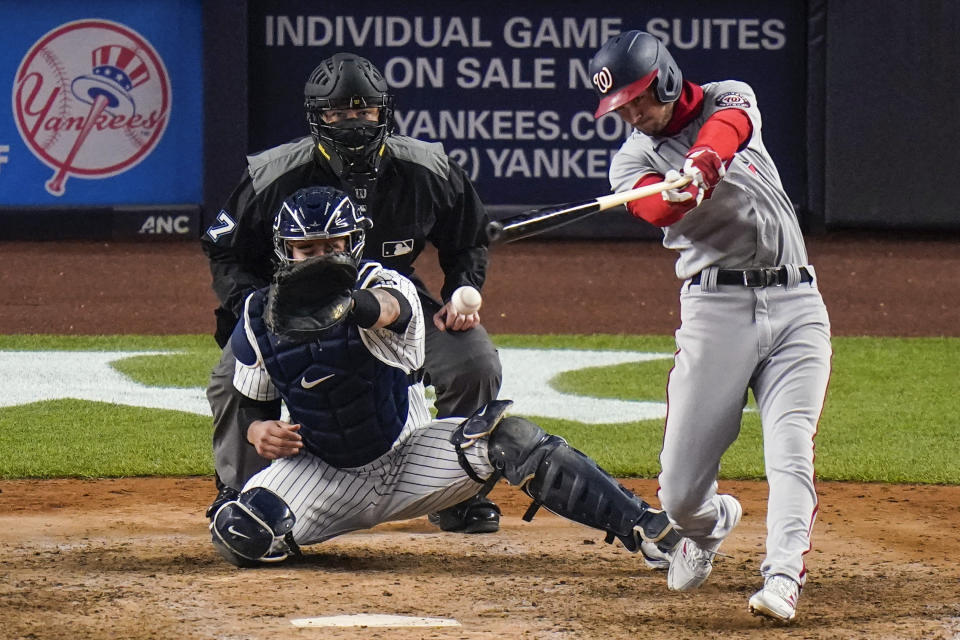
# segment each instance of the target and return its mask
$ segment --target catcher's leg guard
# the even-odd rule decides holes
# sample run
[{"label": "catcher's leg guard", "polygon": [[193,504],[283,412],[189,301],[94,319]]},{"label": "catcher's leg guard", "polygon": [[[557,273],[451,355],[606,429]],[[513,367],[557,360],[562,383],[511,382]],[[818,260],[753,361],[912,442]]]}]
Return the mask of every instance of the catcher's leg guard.
[{"label": "catcher's leg guard", "polygon": [[[512,485],[518,486],[534,500],[523,519],[530,520],[541,505],[555,513],[579,523],[607,532],[607,541],[620,540],[629,551],[637,552],[643,541],[652,543],[665,552],[671,550],[680,540],[665,513],[650,506],[627,490],[583,453],[569,446],[562,438],[548,434],[532,422],[518,417],[502,417],[510,401],[497,401],[480,410],[491,417],[481,429],[478,413],[474,415],[455,432],[452,440],[461,450],[480,437],[488,437],[488,459],[499,472],[493,477],[494,483],[501,474]],[[461,455],[461,463],[470,475],[480,481]]]},{"label": "catcher's leg guard", "polygon": [[210,526],[213,545],[224,559],[240,568],[258,564],[284,561],[290,554],[298,555],[299,551],[291,533],[295,520],[295,515],[281,498],[268,489],[258,487],[241,493],[238,499],[229,501],[222,505],[213,516]]}]

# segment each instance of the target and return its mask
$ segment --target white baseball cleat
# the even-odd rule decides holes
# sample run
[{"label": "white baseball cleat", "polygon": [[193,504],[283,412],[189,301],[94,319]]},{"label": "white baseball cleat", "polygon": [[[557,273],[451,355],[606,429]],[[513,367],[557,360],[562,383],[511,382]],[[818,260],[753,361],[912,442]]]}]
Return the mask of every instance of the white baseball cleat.
[{"label": "white baseball cleat", "polygon": [[797,582],[782,574],[777,574],[766,578],[763,588],[754,594],[749,601],[749,611],[755,615],[762,615],[783,622],[788,622],[794,619],[796,615],[796,606],[799,595],[800,588]]},{"label": "white baseball cleat", "polygon": [[702,585],[708,578],[712,570],[712,564],[713,554],[705,551],[689,538],[684,538],[674,552],[670,560],[667,578],[667,585],[669,590],[684,591],[695,589]]},{"label": "white baseball cleat", "polygon": [[656,570],[667,570],[670,565],[670,556],[659,549],[657,545],[652,542],[642,541],[640,547],[640,552],[647,567]]},{"label": "white baseball cleat", "polygon": [[[692,540],[685,537],[677,546],[670,558],[667,580],[668,589],[678,591],[688,591],[700,587],[707,579],[712,571],[713,560],[722,542],[718,543],[711,549],[703,549]],[[742,508],[739,502],[733,496],[725,495],[720,495],[721,507],[721,517],[726,528],[724,538],[734,529],[739,522],[742,515]]]}]

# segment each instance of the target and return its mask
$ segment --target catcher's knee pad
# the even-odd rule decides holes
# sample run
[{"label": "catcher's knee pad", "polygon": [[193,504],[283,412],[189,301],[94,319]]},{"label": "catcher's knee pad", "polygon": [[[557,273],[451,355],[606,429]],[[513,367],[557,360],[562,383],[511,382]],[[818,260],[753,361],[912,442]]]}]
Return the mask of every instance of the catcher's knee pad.
[{"label": "catcher's knee pad", "polygon": [[295,521],[295,515],[281,498],[268,489],[258,487],[241,493],[238,499],[227,502],[221,506],[213,516],[210,526],[213,544],[222,557],[236,566],[252,566],[259,563],[279,562],[298,551],[290,533]]},{"label": "catcher's knee pad", "polygon": [[[482,438],[489,437],[504,417],[506,411],[513,402],[509,400],[495,400],[488,403],[476,411],[467,419],[451,434],[450,441],[455,446],[459,463],[466,473],[476,482],[484,484],[487,480],[480,477],[468,462],[464,452]],[[491,457],[490,463],[496,465]],[[498,476],[490,480],[495,481]]]},{"label": "catcher's knee pad", "polygon": [[534,501],[524,518],[531,519],[537,508],[542,505],[557,514],[579,523],[606,531],[608,543],[618,538],[632,553],[638,551],[643,541],[652,542],[665,551],[671,550],[680,538],[663,512],[651,507],[620,484],[590,458],[557,436],[550,435],[532,422],[516,417],[506,417],[489,437],[488,457],[510,483],[521,487]]}]

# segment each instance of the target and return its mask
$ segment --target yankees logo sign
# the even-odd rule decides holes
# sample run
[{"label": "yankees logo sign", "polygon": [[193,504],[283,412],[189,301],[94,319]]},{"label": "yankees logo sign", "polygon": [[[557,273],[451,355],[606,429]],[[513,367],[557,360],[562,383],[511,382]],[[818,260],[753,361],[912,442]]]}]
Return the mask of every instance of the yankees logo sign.
[{"label": "yankees logo sign", "polygon": [[608,92],[613,85],[614,80],[608,67],[604,66],[601,70],[594,74],[592,79],[599,91],[604,94]]},{"label": "yankees logo sign", "polygon": [[17,70],[13,88],[14,119],[19,132],[30,151],[53,171],[44,186],[53,196],[63,196],[69,176],[91,179],[102,179],[122,173],[137,165],[153,151],[161,139],[170,118],[171,100],[170,80],[163,61],[149,42],[125,25],[101,19],[88,19],[66,23],[48,32],[30,47]]}]

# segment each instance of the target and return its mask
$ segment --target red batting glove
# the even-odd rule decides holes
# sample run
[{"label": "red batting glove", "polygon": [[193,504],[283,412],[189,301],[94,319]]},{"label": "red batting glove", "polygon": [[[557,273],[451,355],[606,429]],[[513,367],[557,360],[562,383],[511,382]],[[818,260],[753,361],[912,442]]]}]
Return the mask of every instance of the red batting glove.
[{"label": "red batting glove", "polygon": [[724,162],[718,153],[709,146],[693,147],[687,154],[683,168],[684,175],[690,176],[697,187],[706,191],[710,191],[718,184],[725,174]]}]

